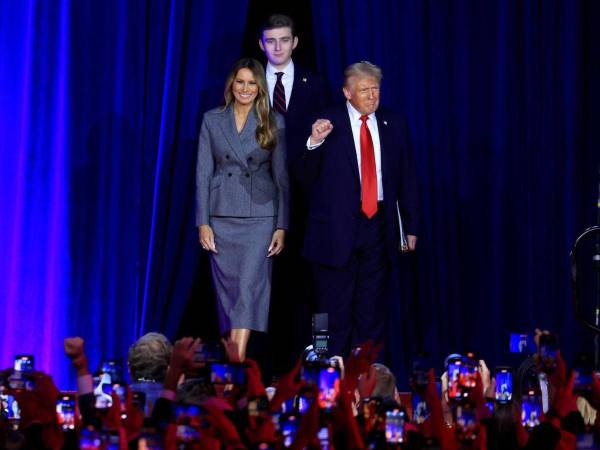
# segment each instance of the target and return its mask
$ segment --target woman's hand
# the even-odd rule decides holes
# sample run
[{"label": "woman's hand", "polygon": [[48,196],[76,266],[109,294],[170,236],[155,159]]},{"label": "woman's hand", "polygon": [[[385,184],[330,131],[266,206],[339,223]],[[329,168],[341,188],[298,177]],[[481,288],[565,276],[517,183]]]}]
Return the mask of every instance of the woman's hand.
[{"label": "woman's hand", "polygon": [[272,256],[277,255],[284,249],[285,230],[281,229],[278,229],[274,232],[271,243],[269,247],[267,258]]},{"label": "woman's hand", "polygon": [[212,228],[208,225],[199,225],[199,241],[203,249],[214,252],[214,253],[218,253],[215,245],[214,234]]}]

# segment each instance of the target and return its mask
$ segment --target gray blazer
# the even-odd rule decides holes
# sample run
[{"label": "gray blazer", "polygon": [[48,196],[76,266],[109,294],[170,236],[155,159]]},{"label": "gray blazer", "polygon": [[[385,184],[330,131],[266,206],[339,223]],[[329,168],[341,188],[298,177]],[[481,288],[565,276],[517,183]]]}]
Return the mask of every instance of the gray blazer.
[{"label": "gray blazer", "polygon": [[217,108],[207,111],[204,115],[199,140],[196,173],[196,226],[209,224],[209,216],[244,217],[277,217],[276,228],[288,229],[289,215],[289,185],[286,158],[284,119],[276,113],[276,118],[278,131],[276,148],[272,151],[267,151],[258,145],[255,135],[257,124],[257,117],[254,111],[249,114],[245,125],[239,135],[236,128],[233,108],[231,104],[227,109]]}]

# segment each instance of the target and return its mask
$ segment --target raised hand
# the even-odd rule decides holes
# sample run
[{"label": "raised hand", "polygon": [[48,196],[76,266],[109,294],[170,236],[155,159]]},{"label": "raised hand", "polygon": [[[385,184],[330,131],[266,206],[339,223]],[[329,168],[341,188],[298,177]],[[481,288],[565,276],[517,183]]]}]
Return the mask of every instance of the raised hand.
[{"label": "raised hand", "polygon": [[199,338],[195,339],[190,337],[185,337],[175,342],[171,355],[169,366],[164,383],[164,388],[175,392],[181,375],[187,370],[201,367],[202,363],[196,363],[193,361],[194,355],[201,342]]},{"label": "raised hand", "polygon": [[246,369],[247,381],[247,396],[266,396],[265,388],[261,380],[261,373],[257,363],[251,359],[246,359],[244,361],[247,365]]},{"label": "raised hand", "polygon": [[312,128],[312,133],[310,137],[310,144],[313,145],[317,144],[321,142],[330,134],[333,129],[333,124],[327,119],[318,119],[313,123]]},{"label": "raised hand", "polygon": [[270,403],[270,408],[271,412],[275,412],[279,410],[283,402],[295,396],[303,385],[303,383],[300,379],[299,374],[302,364],[302,360],[299,360],[292,370],[281,377],[276,388],[275,394]]},{"label": "raised hand", "polygon": [[357,387],[358,379],[360,375],[367,372],[372,364],[375,362],[377,356],[383,345],[376,345],[370,340],[355,350],[346,362],[344,384],[345,388],[352,391]]},{"label": "raised hand", "polygon": [[84,340],[80,337],[69,337],[64,339],[64,350],[66,355],[70,358],[73,365],[77,371],[78,376],[89,374],[87,357],[86,357],[84,349]]}]

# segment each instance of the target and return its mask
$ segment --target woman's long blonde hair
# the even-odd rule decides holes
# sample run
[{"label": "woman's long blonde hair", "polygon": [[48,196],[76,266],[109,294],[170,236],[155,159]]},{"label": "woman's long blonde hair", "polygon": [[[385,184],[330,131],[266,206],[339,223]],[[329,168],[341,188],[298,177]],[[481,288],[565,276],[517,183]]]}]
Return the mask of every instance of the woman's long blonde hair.
[{"label": "woman's long blonde hair", "polygon": [[257,115],[258,124],[256,128],[256,140],[261,147],[267,150],[272,150],[276,147],[277,141],[277,126],[274,115],[271,110],[265,73],[263,66],[256,60],[252,58],[242,58],[235,62],[226,80],[224,93],[225,107],[227,107],[234,102],[235,98],[232,91],[233,83],[239,70],[243,68],[249,69],[252,73],[257,83],[258,89],[258,93],[254,105]]}]

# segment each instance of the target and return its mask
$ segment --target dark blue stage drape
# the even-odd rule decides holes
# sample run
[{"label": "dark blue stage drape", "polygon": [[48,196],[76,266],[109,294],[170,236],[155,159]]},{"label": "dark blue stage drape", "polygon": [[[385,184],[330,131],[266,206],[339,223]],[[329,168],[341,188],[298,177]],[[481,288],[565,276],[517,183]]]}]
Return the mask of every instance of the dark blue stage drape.
[{"label": "dark blue stage drape", "polygon": [[62,337],[75,334],[85,337],[94,367],[101,356],[125,356],[128,345],[142,332],[159,329],[173,337],[183,313],[199,258],[193,224],[195,148],[202,112],[221,101],[225,74],[241,50],[247,2],[191,1],[10,1],[0,3],[0,272],[0,364],[7,368],[16,352],[35,354],[38,367],[54,374],[60,387],[73,386],[73,377],[62,354]]},{"label": "dark blue stage drape", "polygon": [[[200,258],[193,221],[195,147],[202,113],[220,102],[224,75],[242,49],[248,2],[195,0],[133,1],[8,0],[0,3],[0,355],[0,365],[7,367],[16,352],[34,353],[41,368],[54,374],[60,387],[72,386],[73,376],[62,353],[62,337],[77,334],[86,338],[94,366],[101,356],[124,356],[128,345],[144,331],[159,330],[174,338],[192,290]],[[588,338],[574,321],[569,302],[567,254],[576,235],[594,221],[596,171],[600,158],[600,135],[593,128],[600,117],[600,3],[580,1],[399,1],[313,0],[312,11],[318,67],[338,93],[344,65],[365,58],[384,67],[383,104],[406,113],[412,134],[423,195],[424,224],[417,255],[407,256],[393,280],[388,353],[398,374],[412,351],[427,350],[438,360],[450,351],[476,347],[491,362],[501,362],[504,332],[528,330],[537,325],[557,330],[566,346],[579,346]],[[213,302],[208,294],[192,301]]]},{"label": "dark blue stage drape", "polygon": [[586,227],[595,223],[596,175],[600,161],[600,136],[597,130],[600,108],[600,61],[598,57],[600,8],[598,2],[566,1],[406,1],[314,0],[312,4],[318,65],[339,93],[342,70],[349,63],[366,59],[383,66],[382,104],[406,113],[412,134],[423,196],[423,224],[417,256],[406,257],[401,271],[394,278],[389,354],[398,373],[407,362],[408,353],[419,350],[433,353],[438,368],[448,352],[476,349],[493,362],[502,362],[507,331],[529,331],[536,325],[556,330],[566,348],[582,347],[590,340],[572,316],[567,255],[576,236]]}]

